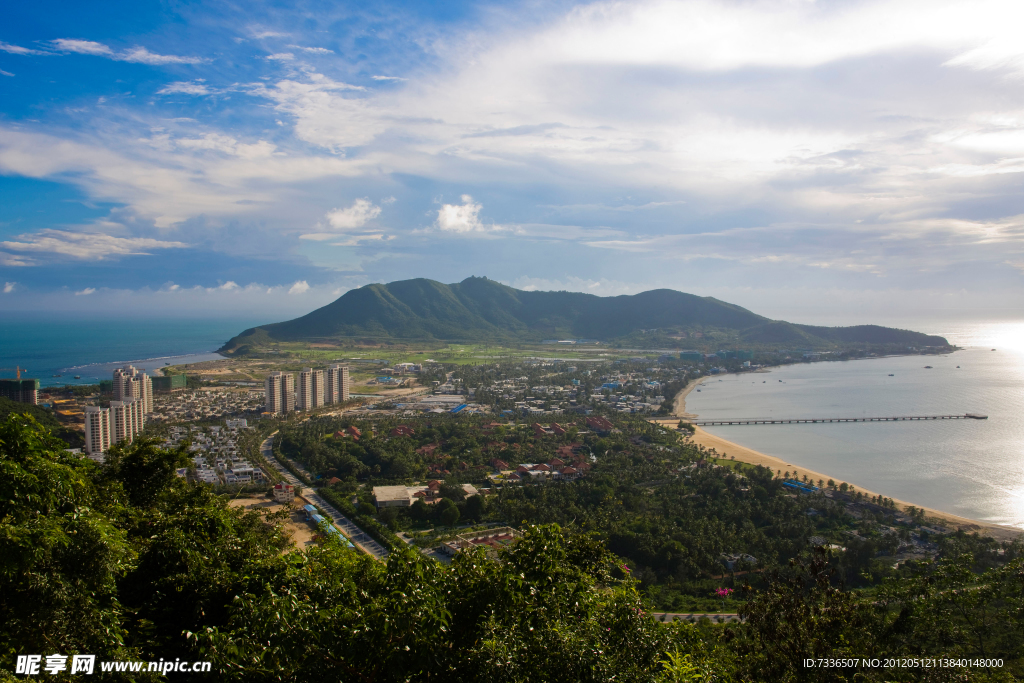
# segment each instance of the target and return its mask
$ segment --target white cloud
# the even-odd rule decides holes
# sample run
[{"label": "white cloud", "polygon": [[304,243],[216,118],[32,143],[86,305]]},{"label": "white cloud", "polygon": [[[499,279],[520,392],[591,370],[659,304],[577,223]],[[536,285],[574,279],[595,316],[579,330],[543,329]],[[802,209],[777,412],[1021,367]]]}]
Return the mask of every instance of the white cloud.
[{"label": "white cloud", "polygon": [[290,53],[276,53],[276,54],[267,55],[266,59],[276,61],[291,61],[295,59],[294,54]]},{"label": "white cloud", "polygon": [[59,51],[106,57],[118,61],[154,65],[177,64],[197,64],[210,61],[204,58],[172,55],[164,55],[151,52],[144,47],[134,47],[120,52],[116,52],[108,46],[99,42],[76,39],[58,39],[53,41],[54,47]]},{"label": "white cloud", "polygon": [[302,51],[314,54],[331,54],[335,53],[332,50],[320,47],[306,47],[295,45],[290,45],[287,47],[294,49],[302,50]]},{"label": "white cloud", "polygon": [[87,296],[95,293],[97,289],[88,287],[81,290],[75,292],[75,296]]},{"label": "white cloud", "polygon": [[16,75],[15,74],[8,72],[4,70],[0,69],[0,75],[2,75],[10,77],[14,77]]},{"label": "white cloud", "polygon": [[187,81],[183,82],[174,82],[167,85],[157,91],[157,94],[178,94],[201,95],[206,95],[211,94],[210,88],[201,82],[195,81]]},{"label": "white cloud", "polygon": [[[378,217],[382,211],[381,207],[374,204],[367,198],[361,198],[356,200],[348,207],[334,209],[328,212],[325,217],[326,225],[323,221],[316,225],[318,232],[301,234],[299,239],[317,241],[326,241],[338,238],[340,233],[344,233],[362,228],[368,223]],[[362,240],[377,239],[383,239],[383,235],[370,236],[364,235],[352,237],[347,241],[334,244],[338,246],[350,246]]]},{"label": "white cloud", "polygon": [[17,282],[5,282],[3,289],[4,294],[12,293],[15,289]]},{"label": "white cloud", "polygon": [[0,41],[0,51],[18,55],[36,55],[47,54],[41,51],[7,43]]},{"label": "white cloud", "polygon": [[362,227],[368,222],[378,217],[382,210],[380,206],[375,205],[366,198],[356,199],[350,207],[333,210],[326,215],[327,222],[337,230],[348,230]]},{"label": "white cloud", "polygon": [[461,199],[463,203],[459,205],[453,204],[444,204],[438,211],[435,226],[443,231],[463,234],[485,232],[502,229],[500,226],[486,226],[479,220],[479,213],[482,209],[482,205],[473,201],[471,195],[462,195]]},{"label": "white cloud", "polygon": [[93,41],[73,39],[58,39],[53,42],[54,47],[60,51],[102,56],[111,56],[115,53],[109,46]]},{"label": "white cloud", "polygon": [[20,255],[12,254],[0,251],[0,265],[11,267],[26,267],[36,265],[36,261],[28,257]]},{"label": "white cloud", "polygon": [[182,242],[166,241],[149,238],[126,238],[97,233],[74,232],[51,229],[44,229],[36,233],[20,235],[13,241],[0,241],[0,247],[11,251],[37,253],[64,256],[86,260],[104,260],[119,256],[151,254],[153,249],[184,248],[190,246]]},{"label": "white cloud", "polygon": [[222,291],[231,291],[236,290],[240,288],[238,284],[233,281],[228,281],[215,288]]},{"label": "white cloud", "polygon": [[287,293],[294,295],[306,293],[310,288],[310,286],[305,280],[295,282],[289,289]]},{"label": "white cloud", "polygon": [[377,81],[406,81],[407,79],[402,77],[390,76],[378,75],[374,75],[370,77]]}]

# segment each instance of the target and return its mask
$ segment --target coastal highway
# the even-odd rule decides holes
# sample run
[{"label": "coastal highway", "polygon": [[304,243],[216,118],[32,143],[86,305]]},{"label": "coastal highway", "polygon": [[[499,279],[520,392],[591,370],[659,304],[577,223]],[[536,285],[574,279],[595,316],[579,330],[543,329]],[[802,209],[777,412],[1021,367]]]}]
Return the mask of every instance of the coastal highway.
[{"label": "coastal highway", "polygon": [[[297,478],[274,457],[272,444],[275,432],[262,443],[260,449],[265,460],[279,470],[285,480],[294,486],[301,486],[309,492],[302,495],[333,520],[336,526],[361,550],[379,560],[385,560],[389,554],[388,550],[359,528],[313,491],[312,487]],[[300,471],[304,471],[293,461],[289,461]]]}]

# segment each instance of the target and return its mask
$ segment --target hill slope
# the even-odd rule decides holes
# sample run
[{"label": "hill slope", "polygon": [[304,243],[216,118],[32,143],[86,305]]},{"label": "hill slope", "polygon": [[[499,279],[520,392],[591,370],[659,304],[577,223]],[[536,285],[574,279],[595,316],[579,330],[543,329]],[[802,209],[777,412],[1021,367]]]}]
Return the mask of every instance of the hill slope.
[{"label": "hill slope", "polygon": [[666,289],[653,290],[634,295],[602,297],[584,293],[521,291],[484,278],[472,277],[451,286],[427,279],[415,279],[385,284],[372,284],[350,291],[332,303],[294,320],[248,329],[228,342],[220,351],[230,353],[276,341],[309,341],[350,337],[420,340],[497,341],[538,341],[555,338],[582,338],[606,341],[621,338],[641,330],[685,330],[708,329],[736,331],[736,340],[751,344],[792,344],[815,346],[864,343],[939,346],[948,344],[944,338],[876,326],[827,328],[772,321],[733,304]]}]

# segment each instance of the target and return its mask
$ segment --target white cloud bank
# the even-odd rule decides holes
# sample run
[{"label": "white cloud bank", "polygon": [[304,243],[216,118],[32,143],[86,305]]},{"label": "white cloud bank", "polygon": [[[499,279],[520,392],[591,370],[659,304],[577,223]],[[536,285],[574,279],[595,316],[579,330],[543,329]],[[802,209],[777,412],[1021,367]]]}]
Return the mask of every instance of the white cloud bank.
[{"label": "white cloud bank", "polygon": [[198,64],[209,61],[203,58],[172,55],[164,55],[151,52],[144,47],[135,47],[118,52],[106,45],[98,42],[78,39],[58,39],[53,41],[54,48],[59,51],[98,56],[120,61],[153,65],[182,64]]},{"label": "white cloud bank", "polygon": [[0,241],[0,248],[10,251],[65,256],[77,259],[99,261],[121,256],[150,254],[156,249],[187,248],[188,244],[181,242],[136,237],[130,238],[117,237],[100,233],[73,232],[51,229],[45,229],[33,234],[21,235],[10,241]]}]

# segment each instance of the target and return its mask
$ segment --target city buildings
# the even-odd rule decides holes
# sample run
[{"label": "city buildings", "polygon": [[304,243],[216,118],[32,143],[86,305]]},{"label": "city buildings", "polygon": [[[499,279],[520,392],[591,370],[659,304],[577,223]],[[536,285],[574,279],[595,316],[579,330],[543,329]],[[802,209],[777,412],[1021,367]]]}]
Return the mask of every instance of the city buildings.
[{"label": "city buildings", "polygon": [[266,412],[273,414],[278,414],[295,411],[295,379],[292,374],[278,371],[270,373],[265,381]]},{"label": "city buildings", "polygon": [[110,445],[110,428],[109,409],[96,406],[85,406],[85,444],[86,452],[90,455],[97,455],[106,451]]},{"label": "city buildings", "polygon": [[113,397],[115,401],[128,401],[134,399],[141,401],[143,413],[149,414],[153,409],[153,383],[150,377],[129,364],[121,368],[115,369],[113,373]]},{"label": "city buildings", "polygon": [[111,401],[110,407],[86,406],[84,430],[87,453],[92,456],[104,453],[114,444],[123,441],[131,443],[136,435],[140,434],[145,426],[144,402],[140,399],[131,399],[123,401]]},{"label": "city buildings", "polygon": [[299,373],[299,379],[296,397],[296,402],[298,410],[310,410],[324,406],[325,398],[325,370],[307,368]]},{"label": "city buildings", "polygon": [[326,404],[332,404],[344,402],[349,400],[350,385],[349,372],[349,367],[335,364],[328,367],[326,372],[325,401]]},{"label": "city buildings", "polygon": [[35,405],[38,403],[39,380],[35,379],[5,379],[0,381],[0,397],[6,398],[13,401]]}]

